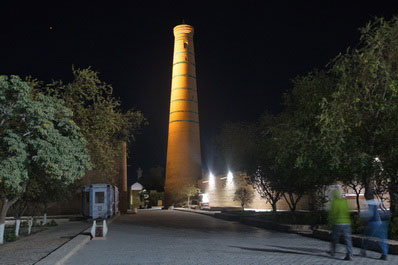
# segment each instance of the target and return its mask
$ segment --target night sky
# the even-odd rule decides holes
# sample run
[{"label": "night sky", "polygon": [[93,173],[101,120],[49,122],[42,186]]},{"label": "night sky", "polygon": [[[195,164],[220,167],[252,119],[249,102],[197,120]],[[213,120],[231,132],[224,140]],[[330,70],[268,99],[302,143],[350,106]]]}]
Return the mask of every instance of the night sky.
[{"label": "night sky", "polygon": [[390,17],[398,12],[398,5],[390,1],[369,1],[374,4],[366,4],[362,1],[327,1],[290,1],[225,1],[132,1],[122,4],[115,1],[108,1],[102,5],[95,1],[90,4],[58,3],[47,5],[35,3],[27,5],[2,3],[0,19],[0,74],[31,75],[46,82],[54,79],[71,80],[71,65],[81,68],[90,66],[101,74],[100,78],[114,87],[115,94],[121,101],[124,110],[135,108],[142,111],[150,123],[137,138],[129,159],[129,178],[135,178],[135,170],[139,165],[145,170],[158,165],[165,166],[173,47],[173,27],[181,23],[182,19],[195,28],[195,47],[203,164],[210,164],[215,152],[211,142],[222,124],[228,121],[253,121],[266,111],[277,113],[281,111],[281,95],[291,88],[291,79],[317,68],[322,68],[331,58],[358,42],[359,34],[358,28],[363,26],[374,16]]}]

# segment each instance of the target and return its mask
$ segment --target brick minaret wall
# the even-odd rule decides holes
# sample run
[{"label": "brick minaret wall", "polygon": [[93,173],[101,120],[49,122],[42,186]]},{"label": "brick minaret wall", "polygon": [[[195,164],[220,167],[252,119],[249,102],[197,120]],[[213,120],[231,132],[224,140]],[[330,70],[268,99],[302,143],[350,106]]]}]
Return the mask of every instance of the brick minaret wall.
[{"label": "brick minaret wall", "polygon": [[194,28],[189,25],[184,24],[174,27],[174,33],[175,38],[173,64],[170,109],[168,138],[165,190],[165,202],[166,206],[171,205],[186,200],[183,190],[186,186],[196,185],[197,179],[201,177],[201,156],[199,126],[198,99],[197,94],[196,75],[193,36]]}]

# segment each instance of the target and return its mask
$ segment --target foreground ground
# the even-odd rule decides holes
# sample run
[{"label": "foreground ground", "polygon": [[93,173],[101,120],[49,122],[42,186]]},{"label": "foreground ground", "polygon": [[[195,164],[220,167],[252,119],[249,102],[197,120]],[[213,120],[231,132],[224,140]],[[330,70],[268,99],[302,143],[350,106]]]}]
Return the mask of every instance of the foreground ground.
[{"label": "foreground ground", "polygon": [[4,245],[0,245],[0,265],[24,265],[33,264],[39,261],[66,242],[70,240],[70,238],[78,234],[88,227],[89,227],[89,224],[85,222],[70,222],[67,220],[57,220],[58,226],[46,228],[46,230],[29,236],[23,237],[14,242],[7,243]]},{"label": "foreground ground", "polygon": [[[326,252],[330,245],[326,242],[304,237],[294,234],[289,234],[274,232],[247,226],[235,222],[225,221],[211,217],[198,214],[175,211],[149,210],[144,210],[135,215],[125,215],[118,218],[109,228],[109,232],[106,240],[92,240],[67,261],[68,265],[91,264],[101,265],[120,264],[185,264],[275,264],[345,264],[349,262],[340,260],[344,257],[345,249],[341,245],[335,258],[329,257]],[[354,248],[354,264],[398,264],[398,256],[390,255],[387,262],[378,260],[379,253],[369,252],[369,258],[358,257],[359,249]]]}]

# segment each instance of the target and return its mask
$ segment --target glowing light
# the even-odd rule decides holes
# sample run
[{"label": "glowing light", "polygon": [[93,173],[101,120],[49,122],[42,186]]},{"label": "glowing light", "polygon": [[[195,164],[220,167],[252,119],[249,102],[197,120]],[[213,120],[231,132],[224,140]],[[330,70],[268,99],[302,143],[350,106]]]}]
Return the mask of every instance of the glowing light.
[{"label": "glowing light", "polygon": [[209,203],[209,201],[208,194],[204,193],[206,194],[202,194],[202,203]]},{"label": "glowing light", "polygon": [[215,186],[215,177],[210,171],[209,176],[209,186],[210,188],[214,188]]},{"label": "glowing light", "polygon": [[233,173],[232,172],[228,172],[227,177],[227,181],[229,182],[233,181]]},{"label": "glowing light", "polygon": [[233,189],[234,187],[233,174],[232,172],[228,172],[227,177],[226,188],[229,189]]}]

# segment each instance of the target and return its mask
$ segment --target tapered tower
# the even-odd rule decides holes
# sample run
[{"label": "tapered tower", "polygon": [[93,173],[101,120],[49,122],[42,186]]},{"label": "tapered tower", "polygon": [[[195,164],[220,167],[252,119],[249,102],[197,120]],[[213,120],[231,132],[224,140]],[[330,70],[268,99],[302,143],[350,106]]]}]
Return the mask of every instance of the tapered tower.
[{"label": "tapered tower", "polygon": [[197,181],[201,176],[201,156],[199,126],[199,119],[195,62],[193,36],[194,30],[192,26],[186,24],[182,24],[174,27],[174,37],[175,35],[173,62],[171,92],[169,122],[165,188],[165,204],[169,206],[187,199],[183,190],[190,186],[196,185]]}]

